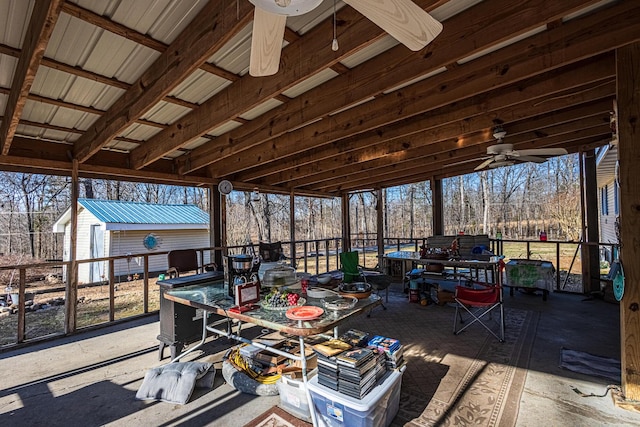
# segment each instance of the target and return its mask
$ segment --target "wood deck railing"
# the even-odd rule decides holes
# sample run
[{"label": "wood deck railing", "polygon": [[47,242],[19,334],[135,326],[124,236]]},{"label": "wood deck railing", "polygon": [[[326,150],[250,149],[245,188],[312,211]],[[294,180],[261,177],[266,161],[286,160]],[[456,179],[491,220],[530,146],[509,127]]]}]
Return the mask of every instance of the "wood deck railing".
[{"label": "wood deck railing", "polygon": [[[55,261],[42,263],[0,266],[0,270],[16,270],[17,274],[17,285],[18,301],[15,341],[7,343],[5,338],[0,344],[1,349],[14,345],[59,335],[72,334],[80,330],[112,323],[124,319],[116,319],[116,288],[122,279],[115,274],[117,261],[138,258],[142,260],[143,273],[140,278],[142,282],[142,307],[139,314],[123,317],[129,319],[157,312],[157,305],[150,306],[150,291],[157,299],[158,290],[151,287],[160,272],[149,271],[149,257],[166,256],[169,251],[159,251],[151,253],[129,254],[124,255],[78,260],[78,264],[101,262],[106,262],[108,266],[108,275],[105,282],[90,284],[79,284],[70,277],[63,277],[64,286],[53,287],[38,292],[66,292],[69,286],[75,286],[80,289],[96,286],[108,286],[108,308],[105,321],[78,328],[72,331],[58,331],[39,337],[27,337],[26,317],[27,309],[25,305],[28,271],[35,269],[69,272],[71,263],[67,261]],[[554,262],[556,269],[556,291],[572,291],[566,286],[570,275],[580,275],[580,246],[586,244],[579,242],[491,239],[491,249],[494,253],[504,255],[509,258],[544,259]],[[339,254],[342,250],[340,237],[296,242],[293,254],[290,242],[282,242],[287,256],[295,262],[297,270],[316,274],[339,269]],[[369,267],[376,266],[378,252],[375,236],[364,238],[355,235],[352,239],[352,248],[361,254],[360,264]],[[413,238],[391,237],[384,239],[385,247],[384,251],[407,250],[417,251],[421,245],[425,243],[427,237]],[[222,254],[225,248],[218,247],[196,248],[202,264],[204,260],[213,259]],[[246,251],[251,247],[257,254],[258,243],[247,245],[233,246],[226,248],[227,253],[236,254]],[[585,243],[591,245],[598,245],[602,250],[616,253],[617,245],[608,243]],[[78,316],[78,301],[73,301],[64,313]],[[0,317],[0,322],[5,322],[8,316]],[[69,325],[65,318],[64,325]]]}]

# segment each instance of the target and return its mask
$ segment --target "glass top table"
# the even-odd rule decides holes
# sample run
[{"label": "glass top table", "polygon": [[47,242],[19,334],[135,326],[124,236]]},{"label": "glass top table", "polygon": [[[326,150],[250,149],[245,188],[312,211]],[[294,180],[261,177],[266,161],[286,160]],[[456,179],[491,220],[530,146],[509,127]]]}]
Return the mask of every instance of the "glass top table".
[{"label": "glass top table", "polygon": [[[167,291],[164,297],[175,302],[218,314],[230,318],[253,324],[300,337],[315,335],[327,332],[352,317],[366,312],[381,303],[380,296],[372,295],[358,301],[354,308],[337,311],[329,311],[324,308],[324,313],[314,320],[292,320],[286,317],[286,309],[272,309],[266,308],[257,303],[257,308],[253,310],[239,313],[230,310],[235,304],[232,298],[228,296],[226,288],[222,282],[212,282],[214,283],[189,285]],[[322,307],[322,299],[306,298],[305,305],[310,305]]]}]

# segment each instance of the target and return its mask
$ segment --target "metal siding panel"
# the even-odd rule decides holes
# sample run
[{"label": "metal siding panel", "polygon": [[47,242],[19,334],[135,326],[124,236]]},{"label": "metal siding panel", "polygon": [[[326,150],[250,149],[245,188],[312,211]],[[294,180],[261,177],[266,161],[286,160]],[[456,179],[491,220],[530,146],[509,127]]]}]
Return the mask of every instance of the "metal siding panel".
[{"label": "metal siding panel", "polygon": [[161,101],[150,109],[142,118],[156,123],[171,124],[192,111],[192,109],[178,105]]},{"label": "metal siding panel", "polygon": [[200,104],[230,85],[232,82],[202,70],[196,70],[170,92],[171,95],[193,103]]},{"label": "metal siding panel", "polygon": [[16,67],[19,59],[6,55],[0,55],[0,86],[7,88],[11,87],[12,82]]},{"label": "metal siding panel", "polygon": [[355,53],[341,60],[341,63],[349,68],[353,68],[382,53],[398,45],[400,43],[394,38],[388,35],[381,38],[375,42],[359,50]]},{"label": "metal siding panel", "polygon": [[273,109],[283,104],[281,101],[272,98],[262,103],[250,110],[239,116],[246,120],[252,120]]},{"label": "metal siding panel", "polygon": [[84,68],[84,63],[87,56],[91,54],[100,35],[106,31],[86,22],[63,13],[59,17],[48,44],[45,51],[45,57],[56,60],[63,63]]},{"label": "metal siding panel", "polygon": [[247,72],[249,65],[251,45],[252,23],[249,23],[220,49],[211,56],[207,61],[229,71],[239,75]]},{"label": "metal siding panel", "polygon": [[22,46],[25,34],[27,30],[28,24],[34,4],[34,0],[25,1],[27,0],[9,1],[3,0],[0,4],[0,33],[0,43],[14,47]]},{"label": "metal siding panel", "polygon": [[319,72],[307,79],[295,85],[287,90],[283,92],[283,95],[294,98],[330,80],[339,75],[340,74],[330,69],[326,69]]},{"label": "metal siding panel", "polygon": [[119,136],[141,141],[145,141],[151,138],[163,129],[138,123],[134,123],[128,127],[121,132]]},{"label": "metal siding panel", "polygon": [[219,136],[223,134],[239,127],[243,124],[242,123],[235,121],[231,120],[231,121],[226,122],[208,132],[207,135],[214,136]]}]

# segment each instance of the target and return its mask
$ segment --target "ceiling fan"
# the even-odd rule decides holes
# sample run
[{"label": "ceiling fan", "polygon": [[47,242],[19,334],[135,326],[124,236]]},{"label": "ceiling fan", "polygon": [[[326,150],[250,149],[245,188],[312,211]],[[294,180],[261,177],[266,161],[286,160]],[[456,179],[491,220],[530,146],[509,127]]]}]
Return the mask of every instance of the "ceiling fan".
[{"label": "ceiling fan", "polygon": [[537,149],[515,150],[512,144],[503,143],[502,141],[506,134],[502,126],[496,126],[493,131],[493,136],[498,142],[497,144],[487,147],[487,156],[483,157],[484,161],[473,170],[477,171],[482,170],[488,167],[493,168],[504,166],[511,166],[518,162],[529,162],[542,163],[546,161],[547,157],[554,156],[564,155],[568,153],[566,149],[562,148],[543,148]]},{"label": "ceiling fan", "polygon": [[[248,0],[255,5],[252,35],[251,53],[249,73],[254,77],[274,75],[278,70],[287,16],[295,16],[304,14],[316,8],[321,4],[323,0]],[[423,48],[435,38],[442,30],[442,24],[410,0],[342,0],[347,4],[351,6],[411,50],[417,51]]]}]

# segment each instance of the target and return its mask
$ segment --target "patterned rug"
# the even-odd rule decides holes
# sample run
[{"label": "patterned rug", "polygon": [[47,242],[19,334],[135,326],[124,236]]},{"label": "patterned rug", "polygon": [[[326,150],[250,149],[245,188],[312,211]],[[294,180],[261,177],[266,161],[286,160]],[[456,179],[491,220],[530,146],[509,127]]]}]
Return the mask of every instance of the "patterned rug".
[{"label": "patterned rug", "polygon": [[244,426],[245,427],[310,427],[310,424],[297,418],[278,407],[274,406]]},{"label": "patterned rug", "polygon": [[[529,358],[538,321],[538,313],[517,310],[505,310],[506,331],[505,342],[501,343],[480,330],[475,333],[484,337],[473,357],[463,354],[447,353],[436,365],[440,367],[439,373],[441,380],[430,389],[416,387],[406,381],[408,371],[404,375],[401,396],[400,409],[392,425],[417,426],[511,426],[515,425]],[[458,339],[454,338],[450,334],[448,339]]]}]

